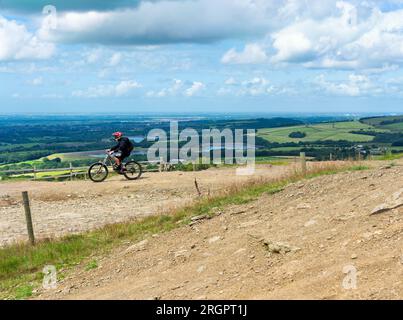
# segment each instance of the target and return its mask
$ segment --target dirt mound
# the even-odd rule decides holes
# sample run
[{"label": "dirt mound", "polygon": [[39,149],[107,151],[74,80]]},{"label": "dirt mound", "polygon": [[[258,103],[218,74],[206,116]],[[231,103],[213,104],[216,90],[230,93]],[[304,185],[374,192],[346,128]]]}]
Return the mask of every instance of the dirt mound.
[{"label": "dirt mound", "polygon": [[390,207],[377,214],[371,214],[376,207],[392,199],[397,203],[403,195],[403,166],[345,173],[315,178],[290,185],[282,192],[272,195],[263,195],[257,200],[244,205],[230,206],[212,219],[196,219],[189,225],[164,234],[154,235],[138,244],[129,243],[117,249],[109,256],[99,258],[97,269],[86,271],[84,266],[73,269],[54,291],[42,292],[39,298],[46,299],[269,299],[295,299],[299,298],[318,299],[403,299],[403,206]]}]

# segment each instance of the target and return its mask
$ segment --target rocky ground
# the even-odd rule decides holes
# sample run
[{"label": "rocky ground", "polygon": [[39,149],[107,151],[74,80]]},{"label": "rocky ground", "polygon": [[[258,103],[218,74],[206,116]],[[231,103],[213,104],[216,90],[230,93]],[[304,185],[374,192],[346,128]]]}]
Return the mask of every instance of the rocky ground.
[{"label": "rocky ground", "polygon": [[90,230],[107,224],[125,221],[149,215],[163,213],[177,207],[182,207],[198,197],[198,193],[195,187],[194,181],[195,177],[203,194],[216,192],[231,185],[244,182],[250,179],[276,178],[284,174],[290,167],[262,165],[257,168],[256,174],[252,177],[236,175],[236,168],[214,169],[197,172],[179,172],[145,173],[139,181],[128,181],[120,176],[111,178],[102,183],[97,184],[90,181],[46,182],[32,181],[0,183],[0,246],[17,241],[26,241],[27,235],[24,211],[21,198],[21,191],[28,191],[30,195],[35,235],[39,239],[58,236]]},{"label": "rocky ground", "polygon": [[258,199],[245,205],[229,206],[212,219],[202,219],[197,223],[162,234],[156,234],[139,243],[126,243],[107,256],[95,257],[99,263],[97,269],[87,270],[84,264],[70,271],[65,279],[59,282],[57,289],[40,292],[39,299],[300,299],[403,299],[403,166],[400,162],[397,166],[382,166],[372,170],[343,173],[306,180],[290,185],[282,192],[272,195],[265,194]]}]

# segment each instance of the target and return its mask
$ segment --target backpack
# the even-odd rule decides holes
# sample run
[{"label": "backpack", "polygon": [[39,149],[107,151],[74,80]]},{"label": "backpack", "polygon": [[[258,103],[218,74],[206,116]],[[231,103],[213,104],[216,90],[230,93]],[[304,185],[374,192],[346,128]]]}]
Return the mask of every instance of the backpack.
[{"label": "backpack", "polygon": [[134,146],[133,142],[129,139],[128,140],[128,151],[131,152],[133,151],[134,147]]}]

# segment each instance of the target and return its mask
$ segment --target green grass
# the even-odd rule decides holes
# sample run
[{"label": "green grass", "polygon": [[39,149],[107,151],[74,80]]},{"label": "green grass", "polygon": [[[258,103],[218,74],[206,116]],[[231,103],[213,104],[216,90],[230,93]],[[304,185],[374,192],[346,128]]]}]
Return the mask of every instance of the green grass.
[{"label": "green grass", "polygon": [[403,153],[394,154],[390,153],[387,153],[389,154],[378,156],[374,156],[373,159],[376,160],[386,160],[384,161],[391,160],[395,160],[403,158]]},{"label": "green grass", "polygon": [[[285,143],[290,142],[297,142],[321,141],[330,140],[334,141],[345,140],[355,142],[368,142],[373,140],[373,136],[349,133],[351,131],[364,130],[381,131],[369,125],[364,124],[357,121],[350,121],[346,122],[326,123],[306,126],[299,126],[263,129],[257,131],[259,136],[271,142]],[[306,137],[302,138],[290,138],[289,134],[295,131],[305,132]]]},{"label": "green grass", "polygon": [[273,151],[286,152],[295,151],[299,151],[304,147],[300,146],[302,147],[282,147],[272,148],[269,150]]},{"label": "green grass", "polygon": [[17,286],[15,297],[15,299],[20,300],[20,299],[24,299],[28,298],[32,296],[33,286],[31,285],[23,285],[18,287]]},{"label": "green grass", "polygon": [[257,157],[256,160],[256,164],[262,164],[281,165],[288,165],[293,159],[293,157],[278,157],[270,156],[266,156],[264,157]]},{"label": "green grass", "polygon": [[363,165],[356,165],[358,166],[353,166],[349,169],[352,171],[358,171],[369,170],[370,168],[370,167]]},{"label": "green grass", "polygon": [[90,271],[90,270],[98,268],[98,264],[96,260],[93,260],[91,261],[87,264],[85,269],[86,271]]},{"label": "green grass", "polygon": [[[300,173],[297,172],[278,181],[257,181],[235,186],[226,190],[225,193],[211,197],[202,198],[193,204],[169,214],[147,217],[141,220],[109,225],[95,230],[76,235],[71,235],[55,240],[46,240],[38,242],[34,247],[23,243],[13,245],[0,249],[0,298],[4,299],[9,298],[13,299],[29,297],[32,293],[32,288],[38,287],[43,276],[41,272],[44,265],[55,265],[58,270],[68,268],[82,262],[90,256],[105,254],[115,246],[128,241],[135,243],[153,234],[162,233],[187,224],[191,221],[191,217],[204,214],[214,216],[218,209],[231,205],[245,204],[256,199],[264,193],[273,194],[280,191],[288,184],[299,180],[303,178]],[[317,176],[331,174],[355,168],[328,166],[309,173],[305,178],[309,179]],[[86,270],[91,270],[98,266],[95,259],[86,264]]]},{"label": "green grass", "polygon": [[58,153],[52,154],[46,157],[47,158],[50,160],[57,159],[55,158],[59,158],[64,162],[70,162],[78,160],[85,160],[90,159],[94,160],[95,163],[97,159],[97,158],[86,155],[86,152],[73,152],[69,153]]},{"label": "green grass", "polygon": [[38,159],[36,160],[24,161],[16,163],[0,165],[0,169],[1,169],[8,166],[13,165],[19,165],[17,166],[25,165],[33,167],[33,166],[38,165],[44,162],[40,159]]}]

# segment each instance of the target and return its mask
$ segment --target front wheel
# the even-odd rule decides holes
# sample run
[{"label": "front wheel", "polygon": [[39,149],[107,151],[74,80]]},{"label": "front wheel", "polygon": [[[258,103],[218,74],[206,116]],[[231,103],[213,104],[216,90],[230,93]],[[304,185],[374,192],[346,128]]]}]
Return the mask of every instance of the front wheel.
[{"label": "front wheel", "polygon": [[94,182],[102,182],[107,178],[108,174],[108,170],[107,166],[102,163],[96,163],[92,165],[91,165],[88,171],[89,178]]},{"label": "front wheel", "polygon": [[128,180],[135,180],[139,179],[142,174],[142,168],[140,164],[138,162],[134,161],[130,161],[125,164],[125,168],[124,175]]}]

